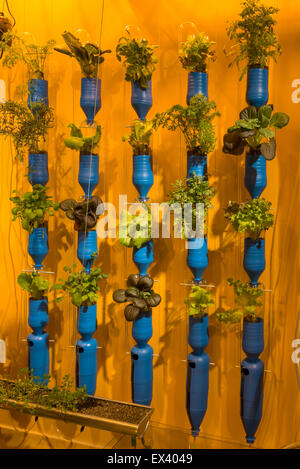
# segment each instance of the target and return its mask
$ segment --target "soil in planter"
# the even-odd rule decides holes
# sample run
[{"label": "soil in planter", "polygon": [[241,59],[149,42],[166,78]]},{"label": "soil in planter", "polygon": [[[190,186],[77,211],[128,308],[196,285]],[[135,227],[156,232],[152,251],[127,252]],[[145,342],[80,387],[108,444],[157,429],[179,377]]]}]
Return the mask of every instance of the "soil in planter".
[{"label": "soil in planter", "polygon": [[100,402],[97,399],[89,398],[87,402],[79,406],[78,412],[87,415],[95,416],[112,420],[120,421],[133,424],[138,424],[145,416],[145,409],[143,408],[131,406],[125,404],[102,400]]}]

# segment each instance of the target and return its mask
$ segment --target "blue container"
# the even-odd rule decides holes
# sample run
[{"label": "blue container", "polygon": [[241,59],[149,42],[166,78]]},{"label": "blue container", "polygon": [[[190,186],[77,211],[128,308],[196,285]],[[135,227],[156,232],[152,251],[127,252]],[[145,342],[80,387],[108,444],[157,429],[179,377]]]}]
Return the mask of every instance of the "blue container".
[{"label": "blue container", "polygon": [[46,227],[33,228],[33,232],[29,234],[28,252],[34,261],[36,270],[40,270],[42,267],[42,263],[44,259],[48,253],[48,235]]},{"label": "blue container", "polygon": [[202,94],[208,98],[208,74],[205,72],[189,72],[188,77],[188,87],[186,101],[188,105],[191,99],[191,98],[198,94]]},{"label": "blue container", "polygon": [[208,253],[207,245],[207,241],[205,237],[200,238],[190,238],[188,241],[187,266],[188,265],[194,276],[194,283],[196,284],[202,282],[202,276],[204,271],[208,265],[208,260],[207,251]]},{"label": "blue container", "polygon": [[207,156],[205,155],[197,155],[199,154],[192,155],[188,154],[187,157],[187,178],[191,178],[195,175],[202,178],[207,175]]},{"label": "blue container", "polygon": [[131,82],[131,104],[140,119],[143,120],[145,119],[148,112],[152,106],[152,80],[148,81],[148,85],[147,89],[142,89],[137,82]]},{"label": "blue container", "polygon": [[45,153],[29,153],[28,166],[29,167],[28,172],[28,180],[32,186],[39,184],[45,186],[49,180],[48,165],[48,155],[45,151]]},{"label": "blue container", "polygon": [[48,107],[48,81],[41,79],[30,79],[28,82],[28,106],[31,110],[33,104],[40,103],[44,104]]},{"label": "blue container", "polygon": [[79,168],[78,181],[85,193],[85,198],[91,197],[94,190],[99,182],[99,155],[95,154],[80,154]]},{"label": "blue container", "polygon": [[132,394],[132,402],[143,405],[150,405],[152,400],[153,380],[153,348],[147,343],[152,336],[152,313],[150,311],[140,314],[139,317],[133,322],[132,333],[133,337],[137,343],[131,350],[131,372]]},{"label": "blue container", "polygon": [[243,350],[246,354],[248,359],[257,359],[264,349],[264,321],[260,319],[254,323],[248,321],[244,319],[243,324],[243,331],[242,346]]},{"label": "blue container", "polygon": [[200,355],[208,344],[209,343],[208,328],[208,315],[206,314],[203,318],[199,318],[191,316],[189,316],[189,330],[188,341],[189,345],[193,348],[193,355]]},{"label": "blue container", "polygon": [[97,78],[87,78],[85,77],[81,79],[81,90],[80,105],[86,116],[88,124],[93,124],[95,117],[100,109],[101,107],[101,80]]},{"label": "blue container", "polygon": [[140,200],[144,201],[148,199],[147,195],[154,182],[152,163],[152,155],[133,155],[133,176],[132,181],[140,195]]},{"label": "blue container", "polygon": [[94,253],[98,254],[97,245],[97,230],[92,230],[90,231],[78,231],[78,237],[77,256],[80,261],[85,268],[86,272],[90,272],[90,270],[93,264],[94,260],[97,256],[93,257]]},{"label": "blue container", "polygon": [[76,386],[81,388],[85,386],[88,394],[93,396],[96,390],[97,370],[97,339],[92,338],[88,340],[78,339],[76,346]]},{"label": "blue container", "polygon": [[250,238],[245,238],[244,243],[244,259],[243,264],[244,268],[248,275],[250,279],[250,283],[255,286],[259,285],[258,284],[258,280],[260,276],[265,269],[265,241],[262,237],[257,240],[254,240]]},{"label": "blue container", "polygon": [[97,303],[89,306],[81,306],[78,308],[77,323],[77,327],[78,331],[82,337],[82,340],[86,341],[92,338],[93,333],[97,330]]},{"label": "blue container", "polygon": [[47,332],[45,332],[37,335],[33,333],[29,335],[27,339],[28,347],[28,364],[29,370],[32,370],[32,375],[35,379],[35,382],[42,382],[47,385],[47,380],[43,380],[44,374],[49,375],[49,337]]},{"label": "blue container", "polygon": [[135,247],[133,249],[133,260],[139,270],[139,274],[142,276],[147,274],[147,271],[150,266],[153,262],[154,258],[153,251],[153,242],[154,241],[150,240],[149,241],[143,244],[139,249]]},{"label": "blue container", "polygon": [[261,155],[255,154],[251,154],[247,153],[246,157],[245,172],[244,184],[252,198],[259,198],[262,193],[266,187],[267,183],[266,166],[266,162],[265,158]]},{"label": "blue container", "polygon": [[261,69],[263,68],[248,68],[247,79],[246,100],[249,105],[252,105],[258,108],[263,105],[267,104],[269,96],[268,89],[268,68]]},{"label": "blue container", "polygon": [[49,298],[45,297],[40,300],[36,300],[31,298],[29,300],[29,313],[28,322],[30,327],[32,328],[35,335],[38,335],[42,334],[49,321],[48,310],[48,299]]}]

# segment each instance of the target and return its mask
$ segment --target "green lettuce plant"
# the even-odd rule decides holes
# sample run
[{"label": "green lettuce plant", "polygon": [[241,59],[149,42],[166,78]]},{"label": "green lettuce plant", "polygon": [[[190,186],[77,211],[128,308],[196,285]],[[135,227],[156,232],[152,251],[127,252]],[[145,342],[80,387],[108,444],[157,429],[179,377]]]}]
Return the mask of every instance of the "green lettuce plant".
[{"label": "green lettuce plant", "polygon": [[185,304],[187,304],[188,308],[189,315],[195,318],[203,318],[204,315],[207,314],[207,308],[215,304],[212,299],[210,291],[200,286],[196,285],[192,287],[192,290],[187,299],[185,299]]},{"label": "green lettuce plant", "polygon": [[67,126],[72,129],[69,137],[65,138],[64,142],[67,147],[73,150],[79,151],[83,154],[92,154],[98,146],[101,138],[102,133],[102,129],[100,125],[96,125],[96,131],[94,135],[87,137],[83,137],[82,131],[74,124],[72,123]]},{"label": "green lettuce plant", "polygon": [[133,155],[143,155],[151,153],[150,144],[150,139],[154,129],[152,121],[135,119],[131,128],[131,133],[123,136],[122,139],[124,142],[126,141],[130,144],[133,149]]},{"label": "green lettuce plant", "polygon": [[74,228],[77,231],[88,231],[93,229],[96,225],[99,217],[103,214],[104,210],[103,202],[100,198],[96,196],[91,197],[79,202],[73,199],[66,199],[59,204],[59,208],[66,212],[66,216],[71,220],[75,221]]},{"label": "green lettuce plant", "polygon": [[209,60],[215,61],[215,51],[211,49],[215,42],[209,41],[209,39],[203,31],[197,35],[193,34],[188,36],[186,41],[182,45],[179,52],[179,58],[183,68],[191,72],[207,72],[207,64]]},{"label": "green lettuce plant", "polygon": [[120,243],[126,247],[135,247],[139,249],[142,245],[151,239],[151,228],[152,218],[150,209],[143,203],[143,208],[140,212],[136,214],[132,214],[125,210],[122,211],[120,216],[119,235],[119,239]]},{"label": "green lettuce plant", "polygon": [[38,274],[37,272],[27,273],[24,272],[19,275],[17,279],[18,284],[21,288],[29,293],[30,297],[34,300],[40,300],[46,295],[50,285],[49,281]]}]

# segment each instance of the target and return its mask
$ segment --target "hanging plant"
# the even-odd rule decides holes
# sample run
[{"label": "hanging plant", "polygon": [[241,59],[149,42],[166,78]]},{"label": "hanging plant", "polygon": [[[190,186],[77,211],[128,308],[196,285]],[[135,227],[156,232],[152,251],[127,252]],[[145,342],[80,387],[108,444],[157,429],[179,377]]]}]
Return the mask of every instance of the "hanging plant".
[{"label": "hanging plant", "polygon": [[67,46],[67,49],[54,47],[56,51],[69,56],[76,59],[80,66],[83,75],[87,78],[97,78],[98,74],[98,69],[99,65],[103,63],[104,59],[103,55],[107,53],[111,53],[111,50],[101,50],[96,44],[90,43],[82,44],[79,39],[75,37],[71,32],[65,31],[62,36]]},{"label": "hanging plant", "polygon": [[217,317],[220,322],[229,323],[235,323],[239,322],[244,317],[249,322],[256,323],[259,317],[259,310],[263,305],[261,298],[264,294],[263,290],[259,288],[250,285],[239,280],[234,281],[231,277],[227,281],[228,285],[233,286],[234,290],[235,298],[235,302],[238,306],[238,308],[231,309],[227,311],[224,311],[217,313]]},{"label": "hanging plant", "polygon": [[135,274],[130,274],[127,280],[127,289],[118,289],[113,294],[113,300],[118,303],[123,303],[127,302],[129,303],[124,310],[125,317],[127,321],[134,321],[140,313],[147,312],[160,304],[161,300],[160,295],[154,292],[152,288],[154,283],[152,277],[149,275],[142,276]]},{"label": "hanging plant", "polygon": [[154,128],[152,120],[151,121],[136,119],[133,123],[131,130],[131,134],[128,134],[122,137],[123,142],[127,141],[132,146],[133,150],[133,155],[147,155],[151,154],[150,143],[150,139],[152,135]]},{"label": "hanging plant", "polygon": [[141,204],[143,210],[136,214],[132,214],[125,210],[122,211],[120,216],[119,235],[119,240],[121,244],[127,247],[136,247],[138,250],[145,243],[151,240],[151,228],[152,218],[150,209],[145,204]]},{"label": "hanging plant", "polygon": [[101,138],[102,133],[102,129],[100,125],[96,125],[96,131],[94,135],[87,137],[83,137],[82,131],[74,124],[72,123],[67,126],[71,129],[70,137],[65,138],[64,142],[67,147],[73,150],[79,151],[85,154],[92,154],[98,146]]},{"label": "hanging plant", "polygon": [[29,292],[30,298],[34,300],[40,300],[47,294],[50,284],[50,282],[42,277],[36,272],[30,273],[22,273],[18,276],[17,280],[20,287],[24,290]]},{"label": "hanging plant", "polygon": [[156,67],[158,60],[154,55],[153,57],[155,46],[149,44],[148,40],[144,38],[140,39],[132,38],[130,36],[130,32],[126,31],[130,37],[121,37],[118,42],[116,49],[116,54],[117,60],[121,62],[123,57],[123,65],[126,69],[125,80],[131,82],[136,82],[141,89],[148,89],[148,83],[151,79]]},{"label": "hanging plant", "polygon": [[233,60],[229,65],[230,68],[235,62],[238,67],[242,62],[247,61],[247,63],[242,70],[240,78],[241,81],[249,67],[254,66],[262,68],[267,68],[270,58],[276,62],[277,57],[281,54],[281,48],[274,30],[277,21],[272,17],[280,11],[273,6],[267,7],[261,3],[261,0],[246,0],[242,2],[242,10],[239,19],[231,23],[227,29],[227,34],[230,40],[234,41],[234,44],[229,52],[224,51],[227,56],[232,56]]},{"label": "hanging plant", "polygon": [[191,72],[207,72],[207,65],[209,60],[216,61],[215,51],[211,49],[215,42],[209,41],[209,39],[203,31],[197,35],[193,34],[188,36],[186,41],[182,45],[179,51],[179,58],[183,68]]},{"label": "hanging plant", "polygon": [[100,198],[96,196],[92,196],[91,198],[88,198],[81,202],[77,202],[76,200],[72,199],[66,199],[59,204],[59,208],[66,212],[66,216],[71,220],[75,221],[74,229],[77,231],[89,231],[93,229],[96,225],[99,217],[104,213],[104,209],[103,202]]},{"label": "hanging plant", "polygon": [[265,105],[256,109],[255,106],[249,106],[242,110],[239,116],[239,120],[236,121],[235,125],[229,128],[223,139],[223,152],[235,155],[239,155],[243,153],[247,147],[256,152],[261,154],[266,160],[270,160],[274,159],[276,152],[275,130],[285,127],[289,122],[289,117],[286,113],[276,112],[272,115],[273,111],[273,105]]},{"label": "hanging plant", "polygon": [[186,298],[184,303],[188,305],[188,309],[189,315],[195,318],[202,318],[207,312],[207,308],[215,304],[211,297],[211,293],[206,289],[199,286],[192,286],[192,290],[187,299]]}]

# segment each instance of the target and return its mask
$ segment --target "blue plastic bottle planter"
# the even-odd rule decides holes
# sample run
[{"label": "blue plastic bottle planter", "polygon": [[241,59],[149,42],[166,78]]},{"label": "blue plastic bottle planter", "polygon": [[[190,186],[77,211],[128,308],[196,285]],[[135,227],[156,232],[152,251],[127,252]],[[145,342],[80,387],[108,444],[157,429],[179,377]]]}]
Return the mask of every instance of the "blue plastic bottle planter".
[{"label": "blue plastic bottle planter", "polygon": [[98,253],[97,248],[97,230],[86,231],[78,231],[77,257],[85,268],[87,272],[90,272],[93,262]]},{"label": "blue plastic bottle planter", "polygon": [[86,306],[82,306],[78,308],[77,323],[77,328],[83,340],[89,340],[97,329],[97,304]]},{"label": "blue plastic bottle planter", "polygon": [[187,178],[192,178],[194,174],[199,177],[203,177],[207,175],[207,156],[205,155],[197,155],[199,154],[192,155],[188,154],[187,157]]},{"label": "blue plastic bottle planter", "polygon": [[148,85],[147,89],[142,89],[137,82],[131,82],[131,104],[140,119],[143,120],[146,118],[148,112],[152,106],[152,80],[148,81]]},{"label": "blue plastic bottle planter", "polygon": [[248,275],[250,279],[250,283],[254,286],[258,286],[258,280],[260,276],[265,269],[265,241],[262,237],[257,240],[254,240],[250,238],[245,238],[244,245],[244,259],[243,264],[244,268]]},{"label": "blue plastic bottle planter", "polygon": [[101,107],[101,80],[96,78],[87,78],[85,77],[81,79],[81,90],[80,105],[86,116],[88,124],[93,124],[95,117],[100,109]]},{"label": "blue plastic bottle planter", "polygon": [[142,245],[139,249],[135,247],[133,249],[133,260],[139,270],[139,274],[142,276],[147,274],[147,271],[150,266],[153,262],[154,258],[153,253],[153,241],[151,240]]},{"label": "blue plastic bottle planter", "polygon": [[206,315],[202,318],[195,318],[191,316],[189,318],[189,332],[188,341],[193,350],[188,356],[186,393],[186,407],[189,419],[192,429],[192,436],[199,436],[200,427],[207,409],[207,405],[209,382],[209,357],[204,350],[209,343],[208,330],[208,316]]},{"label": "blue plastic bottle planter", "polygon": [[97,304],[87,306],[82,306],[78,308],[77,327],[81,337],[77,342],[76,347],[76,386],[81,388],[85,386],[89,395],[94,395],[96,390],[97,368],[97,340],[92,337],[93,333],[96,331],[97,325]]},{"label": "blue plastic bottle planter", "polygon": [[188,244],[187,263],[194,276],[194,280],[193,280],[195,284],[201,283],[202,277],[204,271],[208,265],[207,246],[207,241],[205,237],[200,238],[192,238],[188,239]]},{"label": "blue plastic bottle planter", "polygon": [[94,190],[99,182],[99,155],[95,154],[80,154],[79,169],[78,181],[85,193],[85,198],[91,197]]},{"label": "blue plastic bottle planter", "polygon": [[152,155],[133,155],[133,176],[132,181],[140,195],[140,200],[145,202],[148,198],[147,196],[149,191],[152,186],[154,181],[152,165]]},{"label": "blue plastic bottle planter", "polygon": [[255,434],[262,417],[263,397],[263,382],[264,366],[262,362],[258,357],[262,352],[264,348],[264,322],[260,318],[259,322],[253,323],[244,320],[243,329],[243,341],[242,343],[243,349],[247,356],[242,362],[241,367],[242,378],[241,379],[241,417],[246,433],[246,441],[251,444],[255,442]]},{"label": "blue plastic bottle planter", "polygon": [[150,405],[152,400],[153,376],[153,348],[147,343],[152,336],[152,312],[149,311],[141,314],[134,320],[132,330],[132,335],[137,344],[132,348],[131,353],[132,375],[131,373],[132,389],[132,402],[143,405]]},{"label": "blue plastic bottle planter", "polygon": [[44,186],[46,185],[49,179],[48,166],[48,155],[45,151],[44,153],[29,153],[28,164],[28,179],[31,185],[40,184]]},{"label": "blue plastic bottle planter", "polygon": [[33,104],[44,104],[48,107],[48,81],[41,79],[32,79],[28,81],[28,106],[31,110]]},{"label": "blue plastic bottle planter", "polygon": [[263,68],[248,68],[247,79],[246,100],[248,104],[257,107],[267,104],[269,96],[268,91],[268,68],[261,69]]},{"label": "blue plastic bottle planter", "polygon": [[267,183],[266,166],[266,162],[265,158],[261,155],[255,154],[246,153],[245,175],[244,184],[252,198],[259,198],[262,193],[266,187]]},{"label": "blue plastic bottle planter", "polygon": [[205,72],[189,72],[188,77],[188,87],[186,101],[188,105],[189,103],[191,98],[198,94],[202,94],[208,98],[208,74]]},{"label": "blue plastic bottle planter", "polygon": [[48,235],[46,227],[33,228],[33,232],[29,234],[28,252],[32,258],[35,263],[35,269],[39,271],[42,267],[42,263],[44,259],[48,253]]},{"label": "blue plastic bottle planter", "polygon": [[33,333],[29,335],[27,340],[28,344],[28,352],[29,370],[32,370],[32,375],[35,379],[35,382],[42,381],[47,385],[47,381],[43,380],[44,374],[49,375],[49,358],[48,335],[44,330],[49,321],[48,310],[48,298],[46,297],[40,300],[29,299],[29,315],[28,320],[29,326],[33,329]]}]

